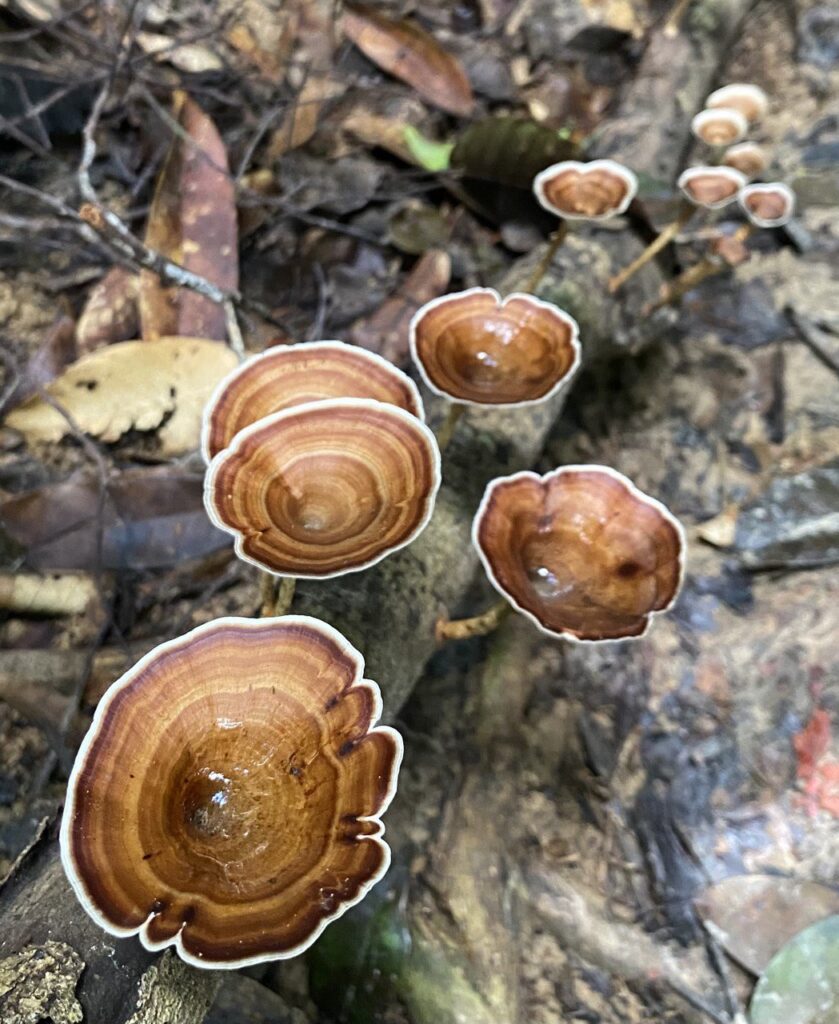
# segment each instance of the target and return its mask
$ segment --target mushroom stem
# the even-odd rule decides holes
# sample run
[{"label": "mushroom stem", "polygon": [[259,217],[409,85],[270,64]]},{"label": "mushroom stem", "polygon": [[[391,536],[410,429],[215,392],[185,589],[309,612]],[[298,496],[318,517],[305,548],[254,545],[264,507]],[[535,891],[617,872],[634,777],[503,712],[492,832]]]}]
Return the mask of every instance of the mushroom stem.
[{"label": "mushroom stem", "polygon": [[447,640],[462,639],[489,634],[497,628],[511,610],[511,606],[506,600],[502,600],[481,614],[470,618],[458,620],[439,619],[435,628],[436,639],[441,643]]},{"label": "mushroom stem", "polygon": [[683,200],[676,218],[662,230],[659,234],[635,260],[608,281],[608,290],[612,295],[627,282],[639,269],[645,265],[674,240],[681,230],[694,214],[696,207],[687,200]]},{"label": "mushroom stem", "polygon": [[447,447],[451,440],[457,424],[464,413],[466,409],[466,405],[459,403],[450,403],[446,417],[436,435],[437,439],[438,447],[441,452]]},{"label": "mushroom stem", "polygon": [[276,616],[281,616],[289,612],[294,598],[296,587],[296,578],[287,576],[281,578],[274,607],[273,614]]},{"label": "mushroom stem", "polygon": [[523,291],[533,294],[550,268],[556,253],[562,244],[568,233],[568,221],[562,221],[559,226],[552,234],[545,252],[531,276],[523,287]]},{"label": "mushroom stem", "polygon": [[263,571],[260,575],[260,617],[268,617],[273,615],[276,601],[276,582],[277,578],[272,574]]},{"label": "mushroom stem", "polygon": [[[655,301],[647,304],[641,311],[641,315],[645,317],[663,306],[675,304],[687,293],[708,277],[721,273],[733,265],[717,254],[705,256],[700,262],[688,269],[665,285],[659,298]],[[753,233],[754,227],[750,224],[740,227],[731,237],[733,241],[743,242]]]}]

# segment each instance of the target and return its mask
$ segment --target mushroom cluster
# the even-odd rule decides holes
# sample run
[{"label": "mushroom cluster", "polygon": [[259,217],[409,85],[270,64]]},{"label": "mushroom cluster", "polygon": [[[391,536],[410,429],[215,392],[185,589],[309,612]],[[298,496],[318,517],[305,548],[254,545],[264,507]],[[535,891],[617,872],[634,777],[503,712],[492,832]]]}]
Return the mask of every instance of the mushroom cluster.
[{"label": "mushroom cluster", "polygon": [[440,481],[440,460],[436,439],[425,424],[421,398],[411,378],[379,356],[336,340],[274,349],[248,360],[220,383],[205,412],[202,448],[209,465],[205,482],[205,505],[212,522],[234,536],[237,555],[273,575],[297,578],[326,578],[367,568],[412,541],[429,522]]}]

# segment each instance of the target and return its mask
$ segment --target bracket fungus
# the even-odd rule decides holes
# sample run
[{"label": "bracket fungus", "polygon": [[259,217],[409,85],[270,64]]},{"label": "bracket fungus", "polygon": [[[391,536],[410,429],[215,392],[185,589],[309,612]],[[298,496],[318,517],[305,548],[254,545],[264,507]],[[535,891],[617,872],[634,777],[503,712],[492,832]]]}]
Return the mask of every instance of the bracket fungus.
[{"label": "bracket fungus", "polygon": [[678,180],[678,187],[689,200],[696,205],[711,209],[720,209],[735,200],[738,194],[747,184],[747,179],[739,170],[728,166],[694,166],[683,171]]},{"label": "bracket fungus", "polygon": [[365,399],[332,399],[297,406],[264,418],[237,433],[230,446],[213,458],[205,479],[204,504],[213,523],[234,536],[237,556],[275,575],[302,578],[328,578],[364,569],[411,542],[429,522],[440,483],[440,454],[433,434],[418,418],[393,405]]},{"label": "bracket fungus", "polygon": [[503,298],[494,289],[478,287],[432,300],[419,309],[412,319],[409,334],[411,353],[424,381],[432,391],[464,405],[491,406],[522,406],[544,401],[568,383],[580,364],[579,330],[576,321],[559,307],[524,293],[515,293]]},{"label": "bracket fungus", "polygon": [[781,226],[789,221],[793,214],[795,206],[795,195],[787,185],[778,182],[747,185],[742,189],[738,197],[740,205],[750,222],[757,227],[772,228]]},{"label": "bracket fungus", "polygon": [[670,609],[678,593],[684,572],[685,540],[681,525],[661,503],[640,491],[625,476],[604,466],[570,465],[541,476],[529,471],[491,481],[473,523],[473,540],[492,585],[516,608],[546,633],[577,641],[599,641],[638,637],[645,633],[654,614]]},{"label": "bracket fungus", "polygon": [[119,937],[137,936],[153,952],[173,944],[184,961],[204,968],[231,968],[294,956],[310,946],[327,924],[360,900],[387,869],[391,857],[380,818],[394,794],[402,750],[401,736],[391,728],[376,726],[382,704],[377,684],[363,679],[363,657],[333,627],[308,616],[288,616],[281,619],[221,618],[155,648],[109,689],[100,703],[71,773],[60,836],[62,862],[77,897],[98,926]]},{"label": "bracket fungus", "polygon": [[545,209],[566,220],[602,220],[624,213],[637,192],[638,184],[635,174],[620,163],[606,158],[589,162],[565,161],[547,167],[536,176],[533,183],[534,195]]},{"label": "bracket fungus", "polygon": [[377,354],[339,341],[321,341],[310,343],[272,348],[247,360],[224,378],[214,392],[205,411],[202,435],[202,451],[207,462],[228,445],[239,431],[265,416],[305,403],[333,398],[365,398],[396,405],[424,421],[422,400],[414,382],[394,365]]},{"label": "bracket fungus", "polygon": [[768,98],[765,92],[756,85],[744,83],[732,83],[716,90],[709,95],[705,104],[706,108],[724,108],[738,110],[750,124],[761,119],[766,115],[768,107]]},{"label": "bracket fungus", "polygon": [[732,146],[724,152],[722,160],[723,164],[734,168],[742,173],[749,179],[753,178],[764,171],[768,164],[768,158],[764,149],[756,143],[749,141],[745,141]]},{"label": "bracket fungus", "polygon": [[748,122],[745,116],[737,109],[722,107],[717,107],[703,110],[692,119],[691,126],[693,132],[696,137],[710,146],[730,146],[744,138],[748,130]]}]

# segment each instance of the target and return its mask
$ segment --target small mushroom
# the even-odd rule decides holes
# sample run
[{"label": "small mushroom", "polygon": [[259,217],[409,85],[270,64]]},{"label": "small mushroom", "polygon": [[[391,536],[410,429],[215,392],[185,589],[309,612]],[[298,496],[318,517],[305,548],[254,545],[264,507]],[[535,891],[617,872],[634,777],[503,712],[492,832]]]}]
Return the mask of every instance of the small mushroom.
[{"label": "small mushroom", "polygon": [[639,491],[625,476],[603,466],[565,466],[541,477],[528,471],[496,479],[489,484],[473,524],[473,540],[492,584],[516,608],[547,633],[581,641],[611,640],[642,636],[654,614],[668,609],[674,602],[681,584],[684,568],[685,538],[680,524],[661,503]]},{"label": "small mushroom", "polygon": [[795,195],[787,185],[778,182],[747,185],[742,189],[738,197],[741,207],[751,223],[760,228],[772,228],[780,226],[788,222],[793,214],[795,206]]},{"label": "small mushroom", "polygon": [[754,142],[749,141],[739,143],[727,149],[723,156],[723,163],[740,171],[749,179],[753,178],[764,171],[768,164],[768,158],[764,149]]},{"label": "small mushroom", "polygon": [[297,406],[261,419],[238,433],[228,447],[213,458],[205,479],[204,504],[213,523],[234,536],[237,555],[274,575],[323,579],[365,569],[412,541],[429,521],[440,482],[440,455],[432,432],[414,416],[395,406],[366,399],[332,399]]},{"label": "small mushroom", "polygon": [[697,166],[685,170],[678,179],[678,186],[686,197],[695,204],[710,209],[719,209],[734,201],[739,193],[747,184],[747,180],[741,172],[732,167],[724,166]]},{"label": "small mushroom", "polygon": [[382,711],[378,685],[363,678],[364,659],[337,630],[315,618],[294,615],[278,619],[218,618],[154,649],[106,691],[70,775],[60,837],[63,867],[82,906],[100,927],[119,938],[137,935],[145,948],[155,952],[171,945],[186,962],[201,968],[233,968],[297,955],[311,945],[327,924],[355,905],[386,871],[391,857],[380,818],[395,792],[403,741],[395,730],[375,725]]},{"label": "small mushroom", "polygon": [[691,127],[695,136],[710,146],[729,146],[743,139],[748,130],[748,123],[744,115],[738,110],[731,108],[720,107],[701,111],[692,120]]},{"label": "small mushroom", "polygon": [[753,123],[763,118],[768,110],[768,98],[765,92],[755,84],[737,83],[732,83],[714,91],[707,99],[705,104],[706,108],[728,108],[737,110],[746,118],[749,123]]},{"label": "small mushroom", "polygon": [[512,294],[503,299],[494,289],[477,287],[432,300],[419,309],[411,321],[409,337],[412,356],[425,382],[431,390],[465,405],[522,406],[546,400],[569,382],[581,362],[577,322],[557,306],[524,293]]},{"label": "small mushroom", "polygon": [[637,192],[638,182],[633,172],[614,160],[602,159],[589,162],[565,161],[550,166],[539,173],[534,179],[533,186],[534,193],[539,202],[545,209],[566,220],[602,220],[624,213]]},{"label": "small mushroom", "polygon": [[244,362],[220,382],[205,410],[202,434],[202,451],[207,462],[229,445],[235,435],[245,427],[271,414],[308,402],[333,398],[367,398],[395,405],[424,420],[424,413],[421,398],[414,382],[394,365],[377,354],[339,341],[320,341],[312,343],[274,347]]}]

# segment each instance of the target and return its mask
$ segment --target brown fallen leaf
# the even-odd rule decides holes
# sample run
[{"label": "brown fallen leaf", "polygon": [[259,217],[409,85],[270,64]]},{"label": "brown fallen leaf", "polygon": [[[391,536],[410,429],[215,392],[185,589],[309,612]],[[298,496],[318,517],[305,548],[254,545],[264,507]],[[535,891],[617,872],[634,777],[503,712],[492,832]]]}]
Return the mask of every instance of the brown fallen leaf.
[{"label": "brown fallen leaf", "polygon": [[[145,238],[148,246],[226,290],[238,288],[238,233],[233,182],[230,177],[224,144],[213,122],[183,91],[175,91],[173,103],[173,115],[193,144],[179,137],[174,138],[158,180],[149,215]],[[147,340],[173,335],[224,340],[227,335],[225,313],[221,306],[191,290],[164,286],[155,274],[145,271],[141,274],[139,300],[142,337]]]},{"label": "brown fallen leaf", "polygon": [[92,288],[76,325],[76,343],[79,354],[83,355],[105,345],[138,337],[139,327],[138,303],[139,279],[137,274],[121,267],[114,267],[99,281]]},{"label": "brown fallen leaf", "polygon": [[405,364],[408,358],[408,329],[411,318],[420,306],[444,293],[448,286],[451,273],[451,261],[447,253],[441,250],[429,250],[417,262],[397,293],[386,300],[382,306],[369,317],[357,321],[351,328],[350,335],[352,342],[364,348],[377,352],[397,365]]},{"label": "brown fallen leaf", "polygon": [[134,38],[140,48],[158,61],[166,62],[186,73],[199,74],[223,69],[224,64],[218,54],[208,47],[197,43],[187,43],[176,45],[168,35],[146,32],[137,32]]},{"label": "brown fallen leaf", "polygon": [[19,405],[41,388],[56,378],[76,358],[75,325],[68,316],[60,316],[48,330],[44,340],[23,369],[13,391],[8,396],[0,410],[0,416]]},{"label": "brown fallen leaf", "polygon": [[[237,359],[231,350],[208,339],[169,337],[150,342],[127,341],[101,348],[81,358],[47,387],[48,393],[71,417],[81,430],[106,442],[114,442],[130,429],[152,430],[165,421],[159,432],[162,453],[169,455],[182,453],[197,447],[203,409],[218,381],[236,365]],[[56,442],[71,431],[71,426],[59,410],[39,397],[33,397],[6,418],[7,425],[21,432],[32,442]]]},{"label": "brown fallen leaf", "polygon": [[418,162],[405,139],[406,121],[400,118],[378,115],[359,105],[351,110],[342,123],[343,128],[369,147],[380,147],[407,163],[418,166]]},{"label": "brown fallen leaf", "polygon": [[175,566],[229,546],[232,539],[210,523],[203,505],[203,471],[191,471],[177,465],[125,470],[111,474],[104,492],[98,475],[86,468],[61,483],[47,485],[0,501],[0,539],[6,547],[13,545],[21,550],[26,566],[31,569],[80,570],[160,569]]},{"label": "brown fallen leaf", "polygon": [[269,160],[276,160],[285,153],[305,144],[313,137],[317,128],[321,112],[328,101],[342,94],[345,90],[344,84],[326,76],[311,75],[304,83],[299,93],[288,109],[279,128],[272,134],[267,150]]},{"label": "brown fallen leaf", "polygon": [[281,0],[279,4],[274,0],[241,0],[236,6],[236,20],[226,32],[227,42],[252,64],[266,80],[277,83],[281,81],[287,69],[287,63],[299,27],[300,17],[299,5]]},{"label": "brown fallen leaf", "polygon": [[467,117],[474,108],[474,98],[468,78],[459,60],[442,48],[436,40],[416,23],[406,20],[394,21],[384,16],[374,8],[364,4],[354,4],[346,9],[343,18],[343,31],[366,56],[384,70],[408,83],[429,102],[448,112]]}]

